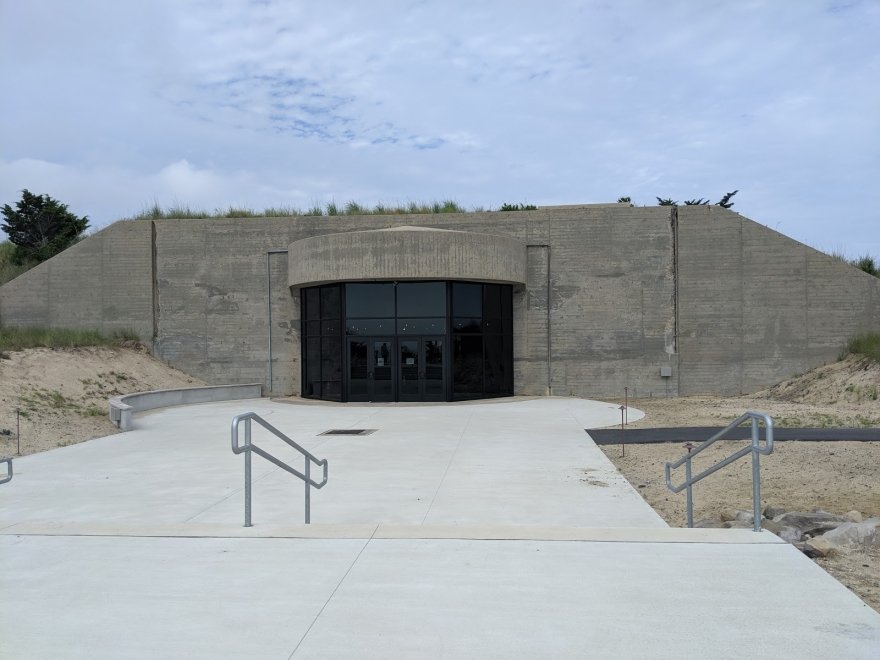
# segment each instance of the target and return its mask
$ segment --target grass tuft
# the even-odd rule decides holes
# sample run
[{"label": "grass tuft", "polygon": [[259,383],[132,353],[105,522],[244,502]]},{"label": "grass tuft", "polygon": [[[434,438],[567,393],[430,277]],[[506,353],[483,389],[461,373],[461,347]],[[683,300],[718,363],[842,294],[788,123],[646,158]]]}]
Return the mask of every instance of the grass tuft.
[{"label": "grass tuft", "polygon": [[850,354],[856,354],[865,356],[877,362],[880,362],[880,332],[869,332],[857,336],[850,340],[847,344],[843,357]]},{"label": "grass tuft", "polygon": [[0,351],[7,350],[20,350],[28,348],[67,348],[93,346],[118,346],[124,343],[138,340],[137,334],[130,330],[115,331],[108,336],[96,330],[88,330],[36,327],[6,327],[0,326]]}]

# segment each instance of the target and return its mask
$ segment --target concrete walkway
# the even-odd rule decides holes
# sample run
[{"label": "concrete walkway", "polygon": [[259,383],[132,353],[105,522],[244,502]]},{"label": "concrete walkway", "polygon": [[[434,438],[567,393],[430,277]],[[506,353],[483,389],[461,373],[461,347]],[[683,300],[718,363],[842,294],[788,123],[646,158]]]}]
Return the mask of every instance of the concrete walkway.
[{"label": "concrete walkway", "polygon": [[[0,489],[0,657],[106,658],[473,657],[877,657],[880,646],[880,616],[802,555],[772,535],[744,530],[671,530],[619,474],[582,429],[618,421],[614,405],[573,399],[538,399],[441,406],[342,406],[246,401],[168,409],[138,416],[137,430],[15,460],[15,478]],[[331,464],[329,484],[312,495],[312,526],[302,525],[303,487],[291,477],[255,456],[254,527],[242,528],[242,457],[231,454],[228,422],[245,410],[253,410]],[[368,436],[320,436],[331,427],[377,429]],[[280,453],[286,450],[255,430],[255,442]]]}]

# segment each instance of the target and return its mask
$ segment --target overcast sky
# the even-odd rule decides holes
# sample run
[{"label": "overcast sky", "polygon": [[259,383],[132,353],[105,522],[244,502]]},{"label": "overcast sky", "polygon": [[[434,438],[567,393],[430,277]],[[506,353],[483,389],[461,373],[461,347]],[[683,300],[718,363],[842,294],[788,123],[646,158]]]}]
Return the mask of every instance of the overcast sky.
[{"label": "overcast sky", "polygon": [[379,2],[200,0],[0,0],[0,203],[15,203],[22,188],[56,197],[100,227],[156,203],[200,208],[298,206],[331,201],[390,204],[451,198],[468,207],[496,208],[505,201],[543,205],[606,202],[628,194],[636,204],[655,204],[655,197],[717,199],[737,188],[734,210],[818,248],[880,255],[880,0],[478,1]]}]

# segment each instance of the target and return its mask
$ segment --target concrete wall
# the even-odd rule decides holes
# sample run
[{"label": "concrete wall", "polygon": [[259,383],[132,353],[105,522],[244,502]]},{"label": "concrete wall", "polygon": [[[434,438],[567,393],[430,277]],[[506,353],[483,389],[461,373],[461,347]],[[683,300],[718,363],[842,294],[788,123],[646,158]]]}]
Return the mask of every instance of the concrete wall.
[{"label": "concrete wall", "polygon": [[304,287],[339,281],[402,280],[463,280],[510,283],[525,283],[526,263],[526,247],[521,241],[504,236],[406,226],[397,228],[320,235],[296,241],[289,246],[289,284],[293,287]]},{"label": "concrete wall", "polygon": [[53,258],[41,264],[0,288],[0,323],[11,326],[31,325],[99,330],[105,333],[126,329],[134,330],[142,340],[150,341],[153,334],[153,301],[151,235],[152,228],[150,222],[119,222],[89,237]]},{"label": "concrete wall", "polygon": [[[673,313],[672,234],[668,209],[637,209],[614,205],[603,207],[552,209],[529,212],[388,216],[354,216],[252,219],[156,220],[158,325],[157,356],[211,383],[268,381],[268,298],[272,300],[272,392],[298,394],[300,385],[299,288],[287,289],[287,261],[284,254],[270,254],[271,293],[266,292],[266,253],[307,237],[404,226],[421,226],[511,237],[526,245],[526,285],[514,288],[514,373],[516,393],[597,395],[620,392],[625,384],[640,392],[675,393],[676,384],[659,377],[659,366],[669,364]],[[548,299],[552,354],[548,374]],[[549,256],[551,295],[547,296]]]},{"label": "concrete wall", "polygon": [[755,392],[789,376],[837,359],[847,340],[860,332],[880,329],[880,280],[739,215],[717,207],[683,207],[678,210],[680,364],[682,394],[712,393],[733,394]]},{"label": "concrete wall", "polygon": [[[308,237],[407,226],[418,226],[508,237],[525,246],[525,284],[514,285],[514,383],[517,394],[612,396],[629,387],[631,396],[749,392],[835,357],[846,339],[856,332],[880,327],[880,281],[738,215],[715,207],[647,207],[611,206],[545,208],[528,212],[421,215],[135,221],[117,223],[0,288],[0,322],[12,325],[33,324],[111,329],[133,328],[145,339],[153,338],[156,356],[212,384],[261,382],[278,395],[300,392],[299,288],[290,288],[287,253],[266,254]],[[269,378],[269,311],[271,303],[272,374]],[[671,378],[661,377],[661,367],[670,367]]]}]

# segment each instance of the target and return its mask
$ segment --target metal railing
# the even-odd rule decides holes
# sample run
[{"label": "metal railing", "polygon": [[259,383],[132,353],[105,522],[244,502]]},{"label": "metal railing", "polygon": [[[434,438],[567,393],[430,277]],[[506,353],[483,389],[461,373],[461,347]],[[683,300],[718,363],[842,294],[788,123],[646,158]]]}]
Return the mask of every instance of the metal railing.
[{"label": "metal railing", "polygon": [[[252,488],[251,469],[251,454],[255,453],[284,470],[304,481],[305,487],[305,523],[310,524],[310,490],[312,486],[318,489],[322,488],[328,481],[328,463],[326,459],[319,459],[253,412],[249,412],[235,416],[232,421],[231,432],[231,439],[232,451],[236,454],[245,453],[245,527],[252,526],[251,517],[251,492]],[[299,471],[275,457],[253,443],[251,433],[251,421],[256,422],[303,455],[305,460],[303,473]],[[323,477],[321,482],[315,482],[310,475],[312,462],[319,467],[323,467]],[[239,446],[239,439],[238,428],[242,421],[245,425],[244,444]]]},{"label": "metal railing", "polygon": [[7,463],[7,473],[5,477],[0,478],[0,484],[6,483],[12,480],[13,474],[13,467],[12,458],[7,458],[3,459],[0,459],[0,464]]},{"label": "metal railing", "polygon": [[[678,493],[685,489],[687,490],[687,517],[688,527],[693,527],[693,500],[692,489],[694,484],[747,454],[752,454],[752,484],[754,531],[761,531],[760,463],[759,458],[760,454],[769,455],[773,450],[773,425],[771,417],[764,413],[748,411],[717,433],[675,462],[666,462],[665,467],[666,484],[671,491]],[[692,477],[692,461],[695,456],[719,440],[732,430],[751,419],[751,443],[733,454]],[[680,486],[673,486],[671,471],[685,464],[685,480]],[[765,444],[761,444],[759,434],[759,422],[763,422],[765,431]]]}]

